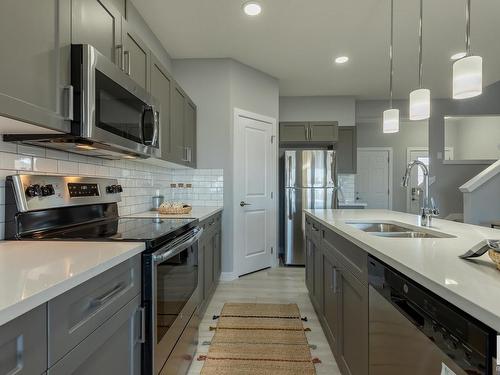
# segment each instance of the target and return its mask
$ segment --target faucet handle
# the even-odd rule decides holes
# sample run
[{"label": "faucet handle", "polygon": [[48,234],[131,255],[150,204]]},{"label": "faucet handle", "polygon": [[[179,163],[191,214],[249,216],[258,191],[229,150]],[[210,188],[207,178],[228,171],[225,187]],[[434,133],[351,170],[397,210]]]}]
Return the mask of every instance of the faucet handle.
[{"label": "faucet handle", "polygon": [[431,206],[430,204],[431,214],[434,216],[438,216],[440,213],[439,209],[435,202],[435,199],[431,197]]}]

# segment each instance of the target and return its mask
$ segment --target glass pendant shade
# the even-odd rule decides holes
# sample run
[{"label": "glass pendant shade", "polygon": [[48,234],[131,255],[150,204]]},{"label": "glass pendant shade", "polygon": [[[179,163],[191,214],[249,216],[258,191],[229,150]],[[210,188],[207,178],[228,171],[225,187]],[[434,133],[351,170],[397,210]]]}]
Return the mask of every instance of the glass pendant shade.
[{"label": "glass pendant shade", "polygon": [[453,67],[453,99],[464,99],[474,97],[480,95],[482,92],[482,57],[478,56],[468,56],[454,62]]},{"label": "glass pendant shade", "polygon": [[422,120],[430,118],[430,90],[426,89],[418,89],[410,92],[410,99],[409,116],[410,120]]},{"label": "glass pendant shade", "polygon": [[399,109],[388,109],[383,112],[383,133],[395,133],[399,131]]}]

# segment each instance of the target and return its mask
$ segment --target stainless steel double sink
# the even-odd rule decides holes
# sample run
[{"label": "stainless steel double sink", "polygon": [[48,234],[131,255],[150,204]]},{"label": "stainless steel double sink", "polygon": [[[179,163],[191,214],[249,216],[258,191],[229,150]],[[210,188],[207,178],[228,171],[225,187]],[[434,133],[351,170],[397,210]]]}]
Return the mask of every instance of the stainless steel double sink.
[{"label": "stainless steel double sink", "polygon": [[418,228],[387,222],[366,222],[348,221],[345,223],[365,232],[381,237],[394,238],[454,238],[454,236],[448,234],[427,229],[416,229]]}]

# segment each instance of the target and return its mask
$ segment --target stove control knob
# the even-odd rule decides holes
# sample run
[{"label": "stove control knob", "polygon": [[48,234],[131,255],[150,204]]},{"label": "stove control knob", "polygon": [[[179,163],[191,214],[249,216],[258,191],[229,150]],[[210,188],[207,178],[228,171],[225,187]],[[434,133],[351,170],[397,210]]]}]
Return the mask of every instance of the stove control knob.
[{"label": "stove control knob", "polygon": [[116,193],[115,192],[116,185],[111,185],[106,187],[106,192],[110,194]]},{"label": "stove control knob", "polygon": [[26,190],[25,192],[28,197],[36,197],[42,195],[42,192],[40,186],[37,184],[33,184],[35,185],[29,185]]},{"label": "stove control knob", "polygon": [[118,193],[122,193],[123,191],[123,189],[121,185],[116,185],[116,192]]},{"label": "stove control knob", "polygon": [[44,196],[48,196],[55,195],[55,190],[53,186],[54,185],[49,184],[48,185],[42,186],[41,189],[41,195]]}]

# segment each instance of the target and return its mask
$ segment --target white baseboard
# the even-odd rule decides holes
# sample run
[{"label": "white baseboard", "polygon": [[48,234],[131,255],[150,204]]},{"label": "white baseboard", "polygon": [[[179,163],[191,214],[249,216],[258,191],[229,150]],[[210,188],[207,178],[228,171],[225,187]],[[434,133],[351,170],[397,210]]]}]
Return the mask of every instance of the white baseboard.
[{"label": "white baseboard", "polygon": [[220,278],[221,281],[231,281],[237,279],[236,273],[235,275],[234,272],[222,272]]}]

